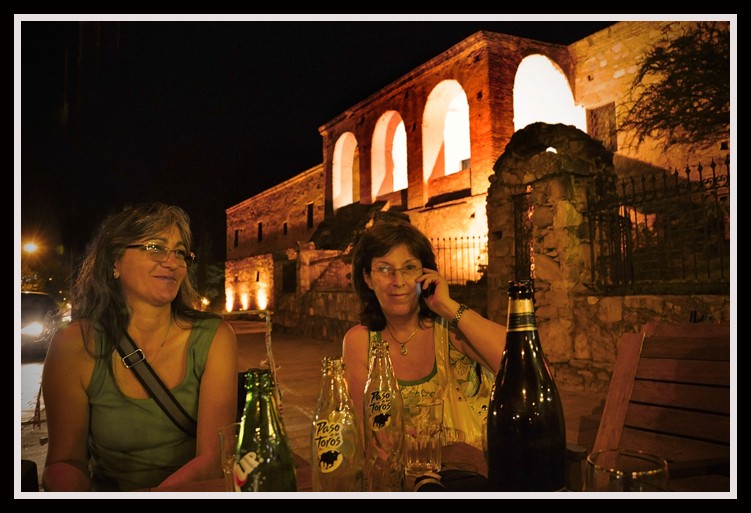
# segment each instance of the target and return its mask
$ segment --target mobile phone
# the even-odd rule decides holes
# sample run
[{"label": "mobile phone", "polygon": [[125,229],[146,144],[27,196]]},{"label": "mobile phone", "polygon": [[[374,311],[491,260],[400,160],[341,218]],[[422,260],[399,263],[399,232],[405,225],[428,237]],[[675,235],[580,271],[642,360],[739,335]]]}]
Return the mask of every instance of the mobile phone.
[{"label": "mobile phone", "polygon": [[435,283],[431,283],[427,288],[423,288],[421,289],[421,293],[422,297],[426,298],[434,293],[436,288],[436,284]]}]

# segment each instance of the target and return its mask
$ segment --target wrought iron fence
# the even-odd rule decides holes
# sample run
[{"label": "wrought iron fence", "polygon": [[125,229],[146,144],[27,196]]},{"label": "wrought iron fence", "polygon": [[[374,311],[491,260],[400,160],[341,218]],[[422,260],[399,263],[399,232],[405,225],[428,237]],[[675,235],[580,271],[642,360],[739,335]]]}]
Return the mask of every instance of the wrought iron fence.
[{"label": "wrought iron fence", "polygon": [[469,236],[438,238],[431,238],[430,241],[433,246],[436,256],[436,262],[440,271],[450,284],[457,285],[466,285],[476,283],[482,279],[487,268],[488,259],[488,238],[486,234],[482,236]]},{"label": "wrought iron fence", "polygon": [[730,281],[730,161],[729,156],[718,164],[687,166],[685,170],[626,179],[617,183],[611,176],[598,177],[588,195],[588,212],[591,246],[592,288],[603,294],[655,294],[728,293]]}]

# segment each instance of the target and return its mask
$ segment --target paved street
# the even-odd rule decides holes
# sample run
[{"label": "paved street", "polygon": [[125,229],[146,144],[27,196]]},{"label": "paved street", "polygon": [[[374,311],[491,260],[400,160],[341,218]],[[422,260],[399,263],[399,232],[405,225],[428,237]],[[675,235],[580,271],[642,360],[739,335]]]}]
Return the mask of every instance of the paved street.
[{"label": "paved street", "polygon": [[[309,453],[310,429],[320,387],[321,361],[324,356],[340,356],[342,344],[322,340],[308,339],[272,332],[272,353],[277,366],[277,377],[281,388],[283,404],[283,417],[293,451],[306,457]],[[21,421],[21,458],[36,461],[41,484],[41,472],[46,454],[47,435],[43,401],[39,405],[38,423],[35,422],[36,396],[38,392],[41,363],[22,364],[23,398]],[[596,420],[591,417],[601,409],[604,396],[590,393],[561,389],[561,394],[564,405],[568,440],[590,448],[597,428]],[[232,320],[238,337],[239,357],[238,371],[263,366],[267,356],[265,344],[265,324],[261,322]]]}]

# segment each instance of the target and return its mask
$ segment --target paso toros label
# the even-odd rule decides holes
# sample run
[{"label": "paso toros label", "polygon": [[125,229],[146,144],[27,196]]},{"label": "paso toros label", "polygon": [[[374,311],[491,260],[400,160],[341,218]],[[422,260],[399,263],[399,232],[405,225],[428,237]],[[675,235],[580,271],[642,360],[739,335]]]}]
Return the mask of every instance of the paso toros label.
[{"label": "paso toros label", "polygon": [[379,431],[386,428],[391,425],[392,419],[392,410],[391,393],[388,391],[375,390],[369,394],[368,410],[369,427],[374,431]]},{"label": "paso toros label", "polygon": [[316,449],[319,470],[323,473],[333,472],[342,464],[344,457],[342,453],[342,446],[344,441],[343,432],[343,424],[336,422],[332,422],[327,419],[316,421],[315,427],[314,442]]}]

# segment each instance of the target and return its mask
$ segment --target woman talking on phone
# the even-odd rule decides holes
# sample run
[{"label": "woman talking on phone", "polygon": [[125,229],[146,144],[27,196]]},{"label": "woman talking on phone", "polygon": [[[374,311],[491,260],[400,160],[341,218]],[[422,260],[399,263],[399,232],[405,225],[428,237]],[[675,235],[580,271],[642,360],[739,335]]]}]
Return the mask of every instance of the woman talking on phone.
[{"label": "woman talking on phone", "polygon": [[444,426],[470,444],[482,449],[482,433],[490,391],[501,360],[505,338],[505,328],[451,298],[447,280],[438,272],[432,245],[422,232],[405,219],[377,219],[358,240],[353,252],[352,280],[361,303],[360,322],[344,335],[342,352],[349,389],[358,412],[362,412],[362,393],[368,373],[369,357],[373,343],[383,339],[387,340],[395,374],[404,400],[437,396],[444,399]]}]

